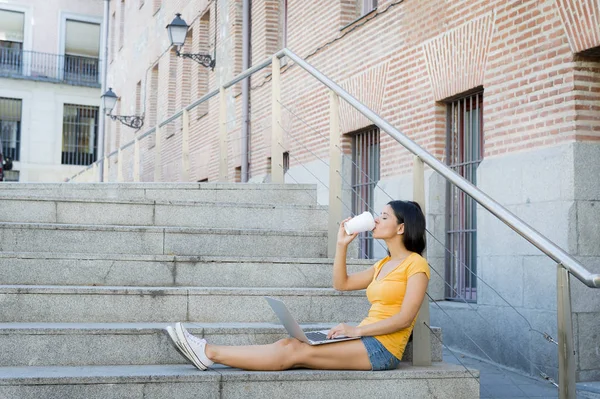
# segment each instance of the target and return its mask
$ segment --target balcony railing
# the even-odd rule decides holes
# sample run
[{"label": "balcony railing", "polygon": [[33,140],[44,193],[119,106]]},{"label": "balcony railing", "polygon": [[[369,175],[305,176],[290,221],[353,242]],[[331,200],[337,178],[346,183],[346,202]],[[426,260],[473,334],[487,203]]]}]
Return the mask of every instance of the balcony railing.
[{"label": "balcony railing", "polygon": [[0,48],[0,77],[18,78],[69,84],[83,86],[100,87],[99,77],[100,67],[100,61],[98,58],[44,53],[7,48]]}]

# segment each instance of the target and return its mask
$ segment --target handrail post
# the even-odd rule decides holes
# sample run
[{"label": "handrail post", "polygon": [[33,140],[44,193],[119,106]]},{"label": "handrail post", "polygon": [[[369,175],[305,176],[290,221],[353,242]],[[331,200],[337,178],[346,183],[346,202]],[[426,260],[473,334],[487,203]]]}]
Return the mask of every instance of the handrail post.
[{"label": "handrail post", "polygon": [[329,171],[329,203],[328,226],[328,258],[334,258],[336,250],[337,235],[342,217],[342,209],[341,205],[342,197],[342,185],[341,174],[342,170],[341,153],[341,142],[339,108],[339,96],[334,92],[329,90],[330,108]]},{"label": "handrail post", "polygon": [[181,181],[185,182],[189,181],[190,164],[189,155],[189,111],[184,108],[182,116],[182,124],[183,122],[182,131],[182,164]]},{"label": "handrail post", "polygon": [[160,124],[157,123],[155,131],[155,154],[154,177],[154,182],[159,182],[161,178],[161,139]]},{"label": "handrail post", "polygon": [[228,168],[227,155],[228,148],[227,137],[227,113],[226,94],[225,87],[221,86],[220,89],[220,104],[219,123],[220,127],[219,132],[219,182],[227,182],[227,172]]},{"label": "handrail post", "polygon": [[[431,366],[431,340],[429,327],[430,323],[429,301],[426,295],[422,302],[413,331],[413,366]],[[426,214],[425,203],[425,187],[424,164],[418,156],[414,156],[413,161],[413,200],[418,203],[421,208],[424,215]],[[426,249],[422,256],[426,258]]]},{"label": "handrail post", "polygon": [[107,155],[105,155],[103,161],[103,181],[110,181],[109,170],[109,159]]},{"label": "handrail post", "polygon": [[570,285],[570,277],[569,272],[559,263],[557,266],[557,312],[558,342],[559,374],[559,399],[574,399],[576,395],[575,353],[574,348],[572,317]]},{"label": "handrail post", "polygon": [[133,181],[135,182],[139,182],[140,180],[140,148],[139,141],[140,141],[138,137],[135,137],[134,142],[134,155],[133,176]]},{"label": "handrail post", "polygon": [[120,148],[118,149],[117,164],[118,162],[117,171],[117,182],[123,182],[123,160],[122,149]]},{"label": "handrail post", "polygon": [[272,125],[271,148],[271,182],[282,184],[284,183],[283,159],[283,139],[281,119],[280,66],[280,60],[275,54],[272,59],[272,79],[271,83],[272,89]]}]

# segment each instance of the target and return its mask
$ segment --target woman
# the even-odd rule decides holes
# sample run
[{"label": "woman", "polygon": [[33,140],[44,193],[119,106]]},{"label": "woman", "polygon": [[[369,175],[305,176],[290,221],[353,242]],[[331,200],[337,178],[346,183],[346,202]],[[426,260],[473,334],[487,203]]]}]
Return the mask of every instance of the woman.
[{"label": "woman", "polygon": [[174,330],[170,325],[167,330],[177,349],[199,369],[204,370],[216,363],[247,370],[282,370],[296,368],[350,370],[387,370],[397,368],[411,333],[421,304],[425,295],[430,275],[428,264],[421,254],[425,247],[425,218],[418,204],[414,202],[391,201],[384,208],[380,216],[375,219],[374,238],[384,240],[388,248],[388,255],[367,270],[347,275],[346,256],[348,246],[358,234],[346,235],[343,225],[349,218],[342,222],[338,231],[336,252],[333,269],[333,287],[341,291],[367,289],[367,297],[372,305],[366,318],[357,326],[340,324],[330,330],[327,337],[332,338],[342,335],[362,338],[325,345],[312,346],[293,338],[286,338],[270,345],[228,346],[209,345],[205,340],[192,335],[178,322]]}]

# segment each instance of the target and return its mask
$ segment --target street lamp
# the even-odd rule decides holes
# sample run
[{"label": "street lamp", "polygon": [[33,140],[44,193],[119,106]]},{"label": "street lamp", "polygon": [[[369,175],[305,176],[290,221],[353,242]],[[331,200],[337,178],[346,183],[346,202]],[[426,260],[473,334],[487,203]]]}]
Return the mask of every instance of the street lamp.
[{"label": "street lamp", "polygon": [[144,116],[129,116],[113,115],[111,113],[115,106],[118,99],[118,97],[112,90],[112,88],[108,88],[110,89],[101,96],[106,114],[108,116],[113,120],[117,120],[123,124],[134,129],[139,130],[143,125],[144,120]]},{"label": "street lamp", "polygon": [[171,46],[176,46],[176,53],[178,57],[189,58],[208,68],[214,69],[216,60],[208,54],[199,54],[181,53],[180,49],[184,44],[187,34],[188,26],[186,22],[181,18],[181,14],[177,12],[176,16],[170,24],[166,26],[171,44]]}]

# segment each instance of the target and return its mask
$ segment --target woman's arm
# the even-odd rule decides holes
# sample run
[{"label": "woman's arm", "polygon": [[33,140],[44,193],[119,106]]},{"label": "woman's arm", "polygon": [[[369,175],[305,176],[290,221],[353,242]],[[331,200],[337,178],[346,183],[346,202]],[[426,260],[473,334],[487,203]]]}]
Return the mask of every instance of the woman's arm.
[{"label": "woman's arm", "polygon": [[389,334],[409,327],[416,316],[424,299],[428,283],[428,279],[425,273],[419,272],[410,277],[407,284],[407,289],[400,311],[394,315],[386,319],[370,324],[357,327],[349,326],[346,324],[341,324],[335,327],[329,332],[328,337],[333,338],[340,335],[344,335],[352,337],[361,336],[372,336]]},{"label": "woman's arm", "polygon": [[345,291],[365,289],[373,279],[374,271],[374,267],[370,267],[369,269],[349,275],[347,273],[346,259],[348,246],[353,239],[357,236],[357,234],[347,235],[343,226],[350,218],[347,218],[341,223],[339,228],[333,270],[333,286],[336,290]]}]

